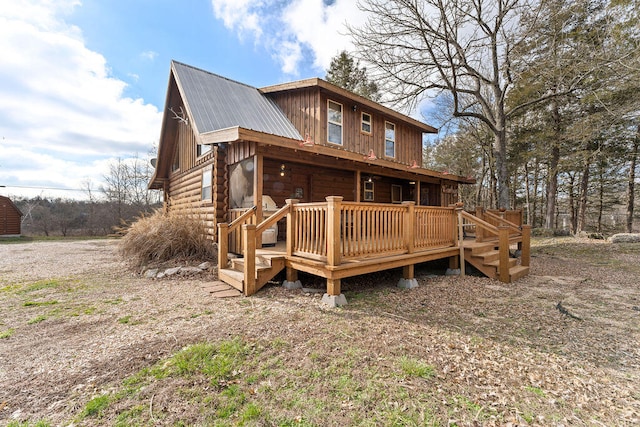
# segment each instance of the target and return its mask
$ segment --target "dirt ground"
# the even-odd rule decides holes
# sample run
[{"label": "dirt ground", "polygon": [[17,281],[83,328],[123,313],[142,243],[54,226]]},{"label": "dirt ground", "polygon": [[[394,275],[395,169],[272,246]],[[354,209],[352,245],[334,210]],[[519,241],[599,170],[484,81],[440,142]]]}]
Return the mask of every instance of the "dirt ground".
[{"label": "dirt ground", "polygon": [[[411,291],[395,288],[400,272],[394,271],[345,280],[342,287],[350,304],[340,309],[326,309],[320,302],[321,293],[285,290],[273,283],[253,297],[214,299],[203,288],[215,278],[215,274],[159,280],[147,279],[128,268],[116,253],[116,240],[59,241],[0,244],[0,422],[45,420],[52,425],[69,425],[91,397],[117,386],[125,378],[192,343],[240,336],[248,340],[281,340],[289,345],[285,360],[296,364],[310,355],[309,342],[314,342],[313,352],[331,355],[348,343],[367,353],[366,362],[373,365],[396,354],[409,354],[426,359],[436,368],[436,379],[428,387],[441,396],[469,396],[479,408],[477,416],[456,414],[450,398],[433,404],[437,420],[460,425],[500,424],[525,425],[518,413],[523,404],[539,415],[528,424],[543,425],[637,425],[640,417],[640,249],[631,245],[613,245],[605,242],[549,239],[534,247],[531,274],[512,285],[480,277],[443,277],[438,265],[428,264],[415,269],[420,287]],[[331,412],[327,416],[327,425],[350,424]],[[305,286],[322,288],[322,282],[308,277]],[[153,405],[162,405],[159,391],[150,398]],[[479,418],[485,408],[492,408],[492,418]],[[112,426],[113,419],[106,416],[98,423]]]}]

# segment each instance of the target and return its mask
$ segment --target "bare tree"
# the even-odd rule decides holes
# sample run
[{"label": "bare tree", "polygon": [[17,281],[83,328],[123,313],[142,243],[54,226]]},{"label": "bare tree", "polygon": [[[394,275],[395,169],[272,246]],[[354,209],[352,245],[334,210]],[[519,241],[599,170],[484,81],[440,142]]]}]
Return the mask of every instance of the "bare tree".
[{"label": "bare tree", "polygon": [[377,69],[377,80],[392,102],[412,108],[426,96],[437,96],[443,93],[451,94],[454,103],[453,116],[458,117],[470,117],[482,121],[493,134],[498,186],[498,202],[501,207],[510,207],[509,174],[507,163],[507,126],[510,119],[525,108],[568,92],[584,76],[575,73],[564,87],[536,93],[516,104],[507,105],[506,100],[514,84],[515,70],[512,59],[515,50],[530,41],[545,10],[544,2],[534,0],[360,0],[359,7],[370,16],[367,22],[362,28],[350,28],[361,57]]},{"label": "bare tree", "polygon": [[136,154],[135,156],[127,159],[123,159],[119,158],[109,165],[109,173],[104,176],[105,184],[100,188],[104,194],[108,203],[114,207],[113,218],[118,221],[134,216],[143,211],[148,211],[153,205],[159,201],[158,193],[154,190],[149,190],[147,186],[152,174],[152,169],[149,161],[144,161]]},{"label": "bare tree", "polygon": [[109,165],[109,173],[104,175],[105,185],[101,187],[101,190],[104,194],[108,202],[115,204],[116,210],[115,215],[119,218],[123,218],[123,207],[128,202],[130,189],[131,184],[129,180],[129,174],[127,166],[123,159],[119,158],[117,160]]}]

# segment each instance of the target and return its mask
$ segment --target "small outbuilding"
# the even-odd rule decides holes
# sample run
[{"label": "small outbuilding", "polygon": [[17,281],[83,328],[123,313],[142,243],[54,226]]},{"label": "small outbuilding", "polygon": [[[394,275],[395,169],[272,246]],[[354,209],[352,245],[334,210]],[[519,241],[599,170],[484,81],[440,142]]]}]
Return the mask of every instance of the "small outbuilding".
[{"label": "small outbuilding", "polygon": [[17,207],[8,197],[0,196],[0,237],[19,236],[21,235],[21,218],[23,214],[21,212]]}]

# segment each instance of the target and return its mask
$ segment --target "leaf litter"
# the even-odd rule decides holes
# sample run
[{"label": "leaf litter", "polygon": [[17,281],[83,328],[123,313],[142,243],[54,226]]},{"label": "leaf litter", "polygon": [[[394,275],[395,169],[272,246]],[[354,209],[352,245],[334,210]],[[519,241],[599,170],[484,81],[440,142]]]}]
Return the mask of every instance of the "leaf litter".
[{"label": "leaf litter", "polygon": [[[100,241],[0,245],[0,330],[14,328],[14,334],[0,342],[0,422],[45,419],[53,425],[70,423],[92,396],[120,389],[123,380],[167,358],[193,342],[212,342],[239,337],[262,350],[262,369],[272,373],[248,388],[251,397],[273,416],[258,424],[274,424],[276,415],[317,425],[359,424],[364,416],[378,421],[383,414],[420,412],[441,425],[634,425],[640,423],[640,311],[640,293],[634,268],[640,259],[640,251],[632,247],[569,239],[543,242],[533,249],[532,274],[510,285],[470,274],[465,278],[442,276],[439,264],[426,264],[415,269],[420,287],[407,291],[394,287],[401,273],[394,271],[345,279],[342,288],[350,304],[337,310],[322,306],[318,293],[290,291],[271,284],[251,298],[211,299],[202,289],[215,277],[151,280],[130,272],[116,256],[115,243]],[[150,384],[142,395],[153,404],[150,413],[163,410],[163,424],[186,420],[194,424],[204,424],[201,411],[184,400],[175,399],[176,390],[197,386],[198,380],[179,379],[172,383]],[[323,413],[297,412],[270,399],[265,390],[282,392],[294,380],[306,381],[307,397],[328,403]],[[431,378],[398,377],[400,359],[409,357],[434,368]],[[318,371],[329,375],[338,368],[356,384],[336,391],[336,383],[299,377],[302,372]],[[85,286],[46,288],[32,295],[19,292],[37,280],[51,279],[81,281]],[[112,425],[122,407],[117,406],[84,425]],[[404,398],[386,402],[384,392],[366,389],[367,383],[380,384]],[[56,306],[23,307],[24,300],[58,300]],[[307,288],[323,288],[321,280],[305,276]],[[133,325],[117,322],[128,315],[138,320]],[[45,320],[32,325],[27,322],[38,315],[47,315]],[[592,264],[606,254],[608,266]],[[567,250],[569,246],[579,248],[579,255]],[[565,315],[558,306],[581,320]],[[372,396],[355,396],[364,390]]]}]

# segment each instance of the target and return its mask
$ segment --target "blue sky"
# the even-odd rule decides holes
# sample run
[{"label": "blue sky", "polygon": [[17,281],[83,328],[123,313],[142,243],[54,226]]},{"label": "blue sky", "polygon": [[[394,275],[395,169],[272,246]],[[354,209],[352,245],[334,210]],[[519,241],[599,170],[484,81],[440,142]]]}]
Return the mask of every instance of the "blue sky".
[{"label": "blue sky", "polygon": [[0,195],[86,198],[85,192],[53,190],[59,188],[75,190],[89,186],[98,190],[109,165],[119,158],[147,157],[158,140],[171,58],[258,87],[315,76],[323,77],[332,57],[342,50],[353,49],[344,24],[359,25],[366,19],[352,0],[10,0],[0,8],[0,122],[0,187]]}]

